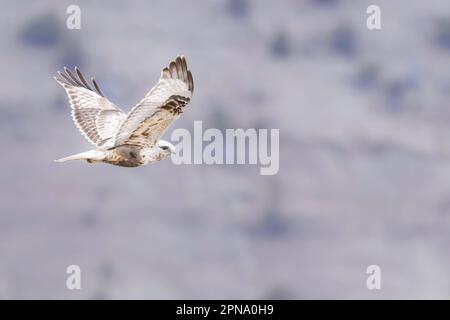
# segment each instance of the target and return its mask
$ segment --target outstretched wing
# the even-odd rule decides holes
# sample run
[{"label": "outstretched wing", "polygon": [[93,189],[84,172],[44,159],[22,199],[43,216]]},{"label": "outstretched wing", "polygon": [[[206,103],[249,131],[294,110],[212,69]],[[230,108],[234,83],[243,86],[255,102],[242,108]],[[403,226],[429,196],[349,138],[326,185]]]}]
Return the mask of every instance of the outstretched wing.
[{"label": "outstretched wing", "polygon": [[65,67],[63,72],[58,71],[59,77],[55,77],[56,81],[63,86],[69,98],[72,110],[72,118],[76,125],[84,136],[92,143],[98,147],[102,146],[109,140],[114,137],[120,125],[125,120],[126,116],[123,112],[106,98],[104,96],[95,80],[92,77],[93,90],[83,76],[79,69],[75,67],[75,74]]},{"label": "outstretched wing", "polygon": [[117,146],[123,144],[132,144],[149,147],[153,146],[160,138],[168,126],[177,120],[183,112],[185,107],[189,102],[193,93],[193,79],[190,70],[188,70],[185,58],[183,56],[179,56],[162,70],[160,79],[157,83],[137,105],[131,109],[126,118],[121,125],[116,135],[114,145]]}]

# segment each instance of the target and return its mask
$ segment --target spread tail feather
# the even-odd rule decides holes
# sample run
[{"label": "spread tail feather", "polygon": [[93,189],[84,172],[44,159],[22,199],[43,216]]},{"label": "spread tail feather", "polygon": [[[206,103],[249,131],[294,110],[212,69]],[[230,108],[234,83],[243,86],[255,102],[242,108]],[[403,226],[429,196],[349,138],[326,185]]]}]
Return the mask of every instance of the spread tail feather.
[{"label": "spread tail feather", "polygon": [[105,156],[105,153],[101,151],[93,150],[76,154],[66,157],[59,159],[53,161],[58,162],[63,162],[73,160],[79,160],[96,161],[100,161],[104,160]]}]

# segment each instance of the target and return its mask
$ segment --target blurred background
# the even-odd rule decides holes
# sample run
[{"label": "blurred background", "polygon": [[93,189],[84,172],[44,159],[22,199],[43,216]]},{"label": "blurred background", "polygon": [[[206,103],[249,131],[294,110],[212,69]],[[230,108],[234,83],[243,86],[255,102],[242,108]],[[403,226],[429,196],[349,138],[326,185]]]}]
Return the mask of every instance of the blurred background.
[{"label": "blurred background", "polygon": [[[120,299],[254,299],[265,298],[310,299],[450,298],[450,2],[445,0],[421,1],[379,1],[321,0],[288,1],[224,0],[202,1],[1,1],[0,21],[0,128],[1,134],[0,299]],[[161,68],[178,54],[184,54],[193,73],[196,88],[192,102],[181,119],[164,136],[168,139],[173,128],[193,129],[193,120],[203,120],[203,128],[280,128],[280,172],[275,176],[261,176],[255,165],[173,165],[170,160],[133,169],[73,162],[57,165],[52,159],[91,149],[72,122],[66,92],[51,78],[64,66],[79,66],[87,76],[95,76],[107,98],[128,111],[158,80]],[[82,290],[66,290],[66,266],[78,264],[82,271]],[[366,268],[375,263],[382,271],[382,290],[368,290]],[[381,7],[381,30],[368,31],[366,8],[373,3]],[[81,7],[81,30],[68,30],[66,8],[73,3]]]}]

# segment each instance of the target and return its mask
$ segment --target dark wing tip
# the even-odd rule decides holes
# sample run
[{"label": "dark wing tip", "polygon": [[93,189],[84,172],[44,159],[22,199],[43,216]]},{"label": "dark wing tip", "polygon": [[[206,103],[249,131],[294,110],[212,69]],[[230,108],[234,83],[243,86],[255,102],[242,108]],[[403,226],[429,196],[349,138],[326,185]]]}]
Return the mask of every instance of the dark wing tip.
[{"label": "dark wing tip", "polygon": [[169,65],[165,67],[162,71],[164,75],[175,79],[179,79],[183,81],[188,85],[188,88],[192,93],[194,88],[193,81],[192,72],[188,69],[186,59],[184,55],[177,55],[175,59],[169,63]]},{"label": "dark wing tip", "polygon": [[190,70],[187,70],[187,78],[188,88],[191,92],[192,94],[194,91],[194,84],[192,74]]},{"label": "dark wing tip", "polygon": [[[76,65],[74,69],[75,74],[68,68],[65,65],[63,68],[63,72],[57,70],[59,77],[53,77],[62,84],[68,85],[76,87],[82,87],[91,91],[94,91],[86,80],[81,71]],[[94,78],[90,78],[95,88],[95,90],[100,96],[104,97],[104,94],[103,94]]]},{"label": "dark wing tip", "polygon": [[75,72],[77,73],[78,77],[81,81],[85,87],[92,91],[91,87],[89,85],[85,79],[81,72],[78,68],[79,67],[75,67]]},{"label": "dark wing tip", "polygon": [[[60,77],[62,83],[67,85],[76,86],[77,86],[76,82],[73,81],[70,76],[69,77],[65,71],[64,73],[60,71],[57,72]],[[68,68],[64,67],[64,71],[65,70]]]},{"label": "dark wing tip", "polygon": [[104,95],[100,89],[97,83],[93,77],[92,76],[91,81],[93,84],[96,90],[100,96],[104,97]]}]

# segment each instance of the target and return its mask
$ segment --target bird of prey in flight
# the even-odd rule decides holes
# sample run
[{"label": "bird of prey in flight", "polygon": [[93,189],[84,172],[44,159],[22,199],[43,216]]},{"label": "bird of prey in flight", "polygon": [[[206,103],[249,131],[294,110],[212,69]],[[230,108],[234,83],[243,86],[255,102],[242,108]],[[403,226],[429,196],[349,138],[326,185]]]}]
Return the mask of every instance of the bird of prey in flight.
[{"label": "bird of prey in flight", "polygon": [[81,132],[91,143],[95,145],[95,149],[60,159],[54,161],[61,162],[69,160],[85,160],[90,163],[98,163],[102,162],[125,167],[135,167],[161,160],[175,152],[175,147],[170,143],[160,139],[165,130],[180,117],[192,96],[194,87],[192,75],[183,56],[179,56],[163,69],[159,80],[143,99],[126,114],[104,96],[96,81],[92,78],[92,86],[87,82],[78,68],[73,72],[66,68],[55,79],[65,90],[69,98],[72,110],[71,114],[74,122]]}]

